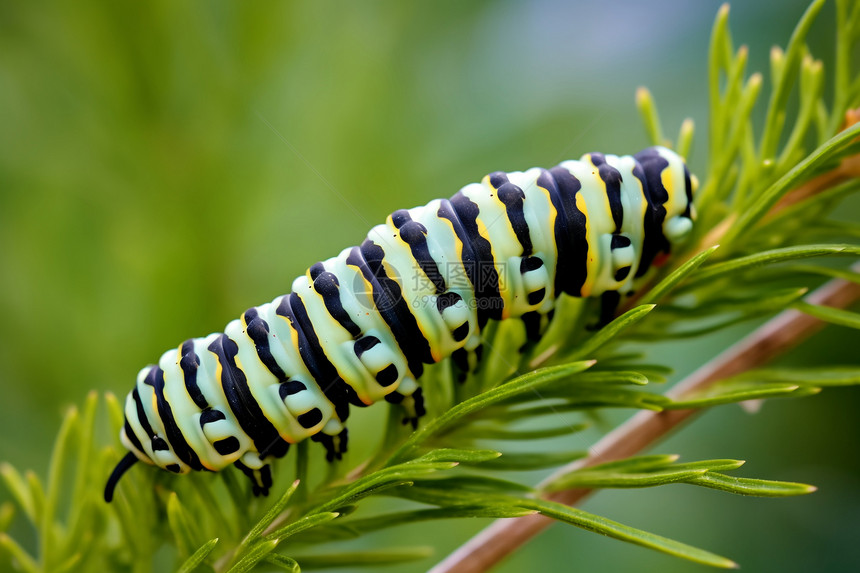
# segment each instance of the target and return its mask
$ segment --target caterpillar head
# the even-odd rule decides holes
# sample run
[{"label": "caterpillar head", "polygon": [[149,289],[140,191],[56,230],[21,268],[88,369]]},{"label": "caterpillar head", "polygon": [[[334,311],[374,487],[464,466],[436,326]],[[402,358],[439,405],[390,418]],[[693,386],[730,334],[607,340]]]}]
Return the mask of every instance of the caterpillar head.
[{"label": "caterpillar head", "polygon": [[653,214],[665,240],[662,245],[653,245],[655,249],[653,262],[655,266],[660,266],[667,258],[671,251],[685,242],[690,235],[695,217],[695,209],[693,203],[693,195],[699,184],[695,176],[691,175],[682,157],[673,151],[666,148],[657,146],[646,149],[634,156],[642,166],[652,199],[657,210]]},{"label": "caterpillar head", "polygon": [[696,177],[691,175],[682,157],[665,148],[656,148],[661,157],[667,161],[668,165],[661,171],[661,182],[668,195],[665,205],[666,214],[663,224],[663,233],[669,243],[673,247],[684,243],[692,230],[695,213],[693,202],[693,193],[698,189],[698,181]]}]

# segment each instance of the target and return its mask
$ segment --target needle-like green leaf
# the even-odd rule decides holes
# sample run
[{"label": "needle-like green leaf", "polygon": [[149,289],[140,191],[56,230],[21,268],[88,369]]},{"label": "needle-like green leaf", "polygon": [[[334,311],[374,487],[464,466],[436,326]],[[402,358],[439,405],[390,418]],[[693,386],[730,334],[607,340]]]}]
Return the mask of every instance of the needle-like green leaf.
[{"label": "needle-like green leaf", "polygon": [[710,472],[688,482],[693,484],[738,494],[763,497],[782,497],[809,494],[817,490],[814,486],[797,483],[734,477],[712,472]]},{"label": "needle-like green leaf", "polygon": [[793,305],[798,310],[815,317],[823,321],[842,326],[855,329],[860,329],[860,314],[845,310],[832,308],[819,305],[814,305],[799,301]]},{"label": "needle-like green leaf", "polygon": [[693,273],[719,248],[719,245],[715,245],[696,255],[687,261],[666,277],[659,283],[645,294],[640,301],[640,305],[656,303],[679,283]]},{"label": "needle-like green leaf", "polygon": [[184,561],[177,570],[177,573],[192,573],[209,555],[213,550],[220,540],[217,538],[213,538],[195,550],[193,554]]},{"label": "needle-like green leaf", "polygon": [[283,555],[275,553],[270,553],[264,557],[264,561],[280,568],[290,573],[300,573],[301,569],[298,563],[293,559]]},{"label": "needle-like green leaf", "polygon": [[294,560],[307,569],[316,569],[342,567],[352,568],[359,567],[374,567],[400,564],[427,558],[433,554],[433,549],[429,547],[416,547],[412,548],[401,548],[382,550],[348,552],[313,555],[297,555]]},{"label": "needle-like green leaf", "polygon": [[548,517],[575,525],[587,530],[652,549],[671,555],[706,565],[723,568],[737,568],[738,564],[726,558],[704,550],[651,533],[630,527],[605,518],[588,513],[579,509],[544,500],[530,500],[521,502],[523,507],[537,510]]}]

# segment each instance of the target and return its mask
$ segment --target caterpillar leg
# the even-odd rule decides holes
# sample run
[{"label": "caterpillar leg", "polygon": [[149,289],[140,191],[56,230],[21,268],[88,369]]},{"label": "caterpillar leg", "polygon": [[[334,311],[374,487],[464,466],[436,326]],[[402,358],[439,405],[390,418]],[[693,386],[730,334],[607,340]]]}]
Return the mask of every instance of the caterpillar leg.
[{"label": "caterpillar leg", "polygon": [[262,495],[267,496],[272,485],[272,481],[271,466],[267,463],[262,462],[256,454],[252,452],[247,452],[242,458],[232,464],[236,467],[251,481],[253,494],[256,496]]},{"label": "caterpillar leg", "polygon": [[483,344],[478,344],[475,348],[470,350],[466,348],[462,348],[455,351],[451,356],[455,371],[456,380],[461,383],[465,381],[469,373],[477,371],[480,364],[483,353]]},{"label": "caterpillar leg", "polygon": [[601,295],[600,312],[599,321],[594,329],[597,330],[607,325],[614,319],[616,311],[619,305],[621,297],[620,293],[617,291],[606,291]]},{"label": "caterpillar leg", "polygon": [[333,418],[328,421],[321,431],[311,437],[312,440],[323,445],[326,450],[326,459],[329,463],[335,460],[341,460],[344,453],[346,453],[348,444],[348,431],[340,422]]},{"label": "caterpillar leg", "polygon": [[456,350],[451,354],[451,358],[455,373],[455,377],[460,384],[465,381],[468,374],[476,372],[481,362],[484,350],[480,331],[476,330],[467,340],[464,346]]},{"label": "caterpillar leg", "polygon": [[411,424],[413,429],[417,429],[418,421],[426,412],[422,390],[412,379],[405,379],[397,391],[388,394],[385,398],[387,402],[400,405],[404,411],[405,415],[403,419],[403,424]]},{"label": "caterpillar leg", "polygon": [[528,312],[520,318],[525,326],[527,341],[521,350],[524,351],[529,346],[540,341],[547,329],[554,315],[554,309],[546,313],[541,313],[537,311]]}]

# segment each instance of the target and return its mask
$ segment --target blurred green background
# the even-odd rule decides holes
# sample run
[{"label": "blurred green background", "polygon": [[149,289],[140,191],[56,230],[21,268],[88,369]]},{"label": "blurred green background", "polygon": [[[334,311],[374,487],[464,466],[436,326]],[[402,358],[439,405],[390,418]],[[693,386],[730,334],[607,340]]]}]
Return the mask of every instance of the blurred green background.
[{"label": "blurred green background", "polygon": [[[633,105],[634,88],[646,84],[656,96],[667,131],[674,135],[683,117],[692,116],[699,126],[690,166],[701,173],[706,150],[706,59],[710,27],[719,1],[514,2],[354,3],[316,2],[59,2],[51,4],[4,1],[0,1],[0,423],[0,459],[43,473],[64,406],[80,402],[89,389],[126,394],[138,369],[186,338],[218,330],[245,308],[280,295],[307,266],[361,241],[366,231],[393,210],[449,195],[492,170],[549,166],[591,150],[628,154],[648,145]],[[745,475],[809,482],[822,487],[815,495],[786,500],[743,499],[681,486],[643,492],[604,492],[588,502],[586,509],[730,556],[750,571],[846,571],[860,568],[860,461],[857,454],[859,392],[842,388],[812,399],[769,403],[754,417],[733,406],[709,413],[656,450],[695,459],[724,456],[749,460]],[[700,567],[563,526],[555,526],[503,566],[501,571],[697,571]],[[731,8],[734,40],[751,46],[751,69],[765,70],[771,44],[785,44],[806,0],[739,3]],[[403,529],[374,538],[382,543],[437,544],[443,556],[486,522],[472,521]],[[832,327],[790,358],[796,363],[859,362],[857,333]],[[660,351],[683,375],[741,335],[739,330]],[[817,57],[832,59],[833,5],[825,7],[810,40]],[[437,559],[397,570],[422,571]]]}]

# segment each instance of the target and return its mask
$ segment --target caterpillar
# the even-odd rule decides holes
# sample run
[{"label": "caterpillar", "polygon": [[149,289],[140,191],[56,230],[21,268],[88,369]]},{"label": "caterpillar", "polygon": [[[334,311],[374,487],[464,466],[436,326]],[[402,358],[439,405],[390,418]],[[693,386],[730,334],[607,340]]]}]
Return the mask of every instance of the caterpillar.
[{"label": "caterpillar", "polygon": [[561,293],[576,297],[599,297],[602,324],[612,319],[621,297],[627,295],[689,235],[695,217],[691,198],[696,184],[681,157],[667,148],[651,147],[631,157],[588,153],[579,160],[565,161],[551,169],[533,168],[523,172],[494,172],[460,190],[450,199],[436,199],[424,206],[392,213],[384,224],[373,227],[362,244],[314,265],[294,281],[289,293],[247,310],[220,333],[188,340],[163,354],[157,364],[143,368],[125,402],[121,443],[129,450],[110,475],[103,496],[110,502],[120,477],[138,460],[180,475],[193,470],[219,471],[232,463],[250,479],[254,495],[266,495],[272,484],[270,461],[285,455],[291,444],[310,438],[323,444],[328,460],[340,458],[347,448],[346,423],[351,406],[367,406],[382,400],[401,405],[413,427],[425,410],[419,380],[425,366],[449,358],[462,373],[474,367],[481,354],[481,331],[489,320],[523,320],[529,339],[538,340]]}]

